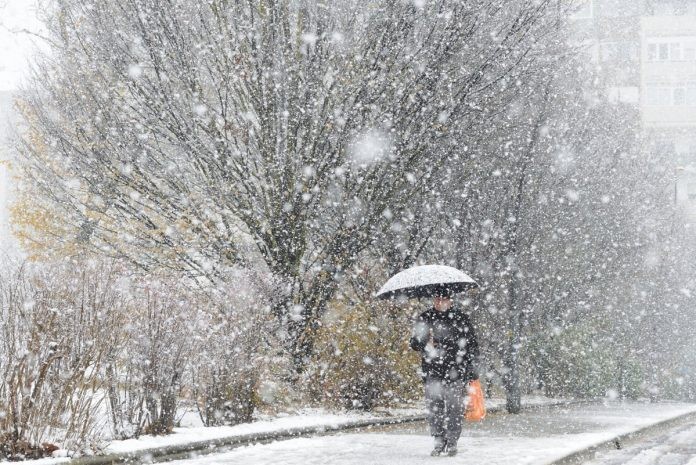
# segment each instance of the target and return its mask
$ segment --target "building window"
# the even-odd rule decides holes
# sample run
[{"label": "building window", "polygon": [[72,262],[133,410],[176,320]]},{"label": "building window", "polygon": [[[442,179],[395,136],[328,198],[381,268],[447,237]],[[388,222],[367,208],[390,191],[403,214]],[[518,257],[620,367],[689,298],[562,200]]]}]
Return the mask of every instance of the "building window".
[{"label": "building window", "polygon": [[696,107],[696,81],[692,81],[687,84],[685,91],[685,104],[688,106]]},{"label": "building window", "polygon": [[669,55],[669,44],[659,44],[658,47],[658,60],[663,61],[669,60],[670,56]]},{"label": "building window", "polygon": [[636,16],[640,14],[639,6],[640,8],[639,2],[622,0],[601,0],[598,4],[601,17],[627,17]]},{"label": "building window", "polygon": [[647,55],[648,61],[654,62],[663,61],[696,61],[696,37],[687,37],[673,38],[652,38],[647,40]]},{"label": "building window", "polygon": [[696,40],[691,40],[693,41],[688,41],[684,43],[683,58],[686,61],[696,61]]},{"label": "building window", "polygon": [[670,50],[669,54],[670,58],[669,57],[670,61],[681,61],[683,58],[681,54],[682,46],[681,48],[681,43],[677,42],[669,44]]},{"label": "building window", "polygon": [[656,61],[657,59],[657,44],[648,44],[648,61]]},{"label": "building window", "polygon": [[600,52],[599,57],[601,62],[618,62],[637,61],[639,56],[637,45],[631,42],[602,42],[599,48]]},{"label": "building window", "polygon": [[[647,8],[646,13],[652,16],[662,16],[685,15],[696,15],[696,2],[689,0],[674,0],[670,1],[666,0],[654,0],[647,3],[646,8]],[[639,3],[636,0],[635,3]]]},{"label": "building window", "polygon": [[645,87],[645,105],[650,106],[685,106],[696,107],[696,81],[676,83],[648,83]]},{"label": "building window", "polygon": [[687,182],[687,190],[686,188],[688,199],[692,201],[696,199],[696,182],[692,181]]},{"label": "building window", "polygon": [[671,105],[671,93],[670,89],[666,85],[653,83],[646,85],[645,100],[645,104],[649,106],[667,106]]}]

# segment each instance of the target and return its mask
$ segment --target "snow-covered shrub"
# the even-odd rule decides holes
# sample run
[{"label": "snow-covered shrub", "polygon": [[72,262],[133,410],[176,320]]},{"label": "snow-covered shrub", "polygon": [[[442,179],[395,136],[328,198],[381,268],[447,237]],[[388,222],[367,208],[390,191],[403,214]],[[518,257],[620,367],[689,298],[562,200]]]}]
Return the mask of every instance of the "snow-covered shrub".
[{"label": "snow-covered shrub", "polygon": [[155,275],[124,278],[119,283],[129,294],[128,323],[123,327],[124,341],[107,368],[106,375],[109,381],[109,403],[114,434],[121,439],[146,434],[168,434],[178,421],[176,414],[180,403],[186,399],[194,402],[204,424],[209,426],[250,421],[258,403],[257,391],[265,347],[271,344],[268,325],[272,298],[267,276],[241,268],[232,270],[222,281],[226,283],[214,286],[204,282],[193,282],[167,275]]},{"label": "snow-covered shrub", "polygon": [[5,272],[0,278],[0,457],[12,459],[43,456],[59,447],[77,452],[99,447],[101,411],[103,413],[104,385],[100,375],[118,339],[117,329],[122,323],[119,311],[114,312],[120,299],[119,293],[113,286],[114,266],[101,264],[67,262],[59,265],[27,265]]},{"label": "snow-covered shrub", "polygon": [[537,349],[543,352],[536,358],[539,363],[539,382],[548,396],[555,397],[599,398],[607,397],[611,399],[620,398],[637,398],[642,394],[643,374],[640,364],[630,355],[601,337],[600,333],[589,324],[581,324],[565,330],[541,344]]},{"label": "snow-covered shrub", "polygon": [[192,364],[193,382],[192,387],[202,421],[208,426],[250,422],[258,404],[257,391],[263,358],[260,352],[264,337],[260,331],[264,323],[264,316],[254,312],[251,308],[228,308],[227,314],[224,307],[214,306],[205,316],[206,330],[196,362]]},{"label": "snow-covered shrub", "polygon": [[271,326],[275,321],[270,311],[277,293],[270,276],[252,270],[236,268],[225,279],[226,284],[207,294],[200,309],[195,328],[196,355],[191,364],[192,379],[191,387],[202,421],[209,426],[249,422],[261,401],[258,393],[261,377],[266,361],[265,353],[275,345]]},{"label": "snow-covered shrub", "polygon": [[363,302],[334,301],[330,304],[329,311],[318,331],[314,358],[310,371],[311,391],[315,399],[330,405],[351,409],[369,410],[375,407],[393,405],[419,397],[421,393],[420,379],[418,374],[419,360],[418,354],[410,349],[408,342],[411,331],[411,314],[405,309],[391,307],[387,304],[378,304]]},{"label": "snow-covered shrub", "polygon": [[189,361],[195,355],[192,351],[193,343],[190,330],[198,317],[197,301],[185,288],[165,278],[134,279],[130,280],[124,278],[119,285],[127,289],[129,297],[129,312],[127,322],[123,328],[124,341],[108,368],[109,382],[109,401],[115,437],[126,438],[144,433],[161,434],[170,432],[174,426],[185,371]]}]

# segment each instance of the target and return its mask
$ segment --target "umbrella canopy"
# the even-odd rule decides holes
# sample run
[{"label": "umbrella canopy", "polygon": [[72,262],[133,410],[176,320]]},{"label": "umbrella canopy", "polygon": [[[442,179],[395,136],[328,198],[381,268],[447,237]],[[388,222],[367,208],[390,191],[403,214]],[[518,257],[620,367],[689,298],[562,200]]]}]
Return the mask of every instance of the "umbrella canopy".
[{"label": "umbrella canopy", "polygon": [[389,279],[376,294],[376,298],[386,299],[398,296],[405,296],[410,298],[421,297],[431,297],[435,295],[444,295],[466,291],[478,287],[477,283],[465,273],[455,268],[441,265],[425,265],[410,268],[400,272]]}]

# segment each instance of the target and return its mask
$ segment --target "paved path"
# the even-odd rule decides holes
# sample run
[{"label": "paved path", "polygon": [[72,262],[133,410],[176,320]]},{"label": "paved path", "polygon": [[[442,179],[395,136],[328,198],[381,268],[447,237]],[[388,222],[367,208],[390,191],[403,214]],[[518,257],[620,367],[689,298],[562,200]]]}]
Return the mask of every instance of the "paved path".
[{"label": "paved path", "polygon": [[585,465],[696,465],[696,425],[690,424],[669,431],[652,439],[641,442],[621,450],[599,453],[594,460],[590,461]]},{"label": "paved path", "polygon": [[570,453],[683,413],[696,412],[696,406],[687,404],[646,404],[634,403],[624,404],[615,403],[604,405],[578,405],[565,408],[545,408],[516,415],[492,415],[481,424],[467,425],[459,444],[460,456],[453,458],[429,458],[432,441],[423,425],[310,438],[301,438],[243,447],[223,453],[176,462],[175,465],[219,465],[243,463],[247,465],[268,464],[303,465],[344,465],[365,464],[400,465],[431,464],[435,460],[450,463],[458,463],[539,465],[551,462]]}]

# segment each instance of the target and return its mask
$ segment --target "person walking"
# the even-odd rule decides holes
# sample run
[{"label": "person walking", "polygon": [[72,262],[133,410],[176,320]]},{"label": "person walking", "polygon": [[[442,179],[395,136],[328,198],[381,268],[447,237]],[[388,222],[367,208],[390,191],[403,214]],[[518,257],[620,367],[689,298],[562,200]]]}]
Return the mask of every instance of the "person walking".
[{"label": "person walking", "polygon": [[457,453],[457,445],[462,429],[468,382],[477,379],[476,361],[479,356],[479,349],[477,339],[469,317],[460,306],[454,304],[450,293],[444,291],[434,296],[433,307],[418,316],[410,342],[411,348],[421,353],[422,361],[422,375],[425,387],[426,406],[431,436],[435,437],[435,446],[431,453],[432,456],[446,455],[454,457]]}]

